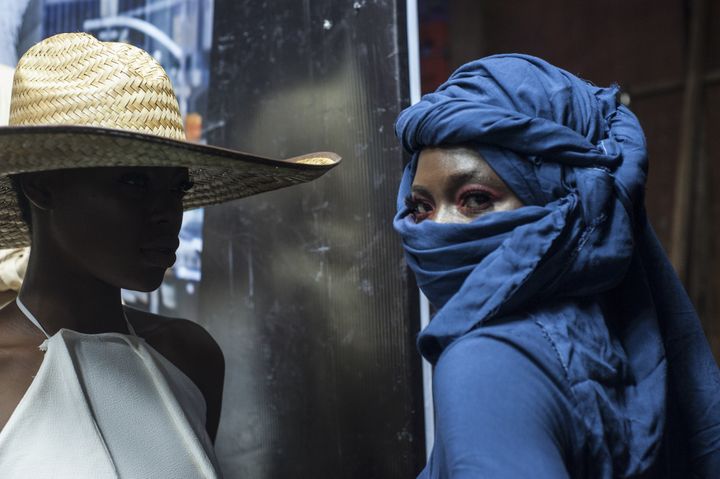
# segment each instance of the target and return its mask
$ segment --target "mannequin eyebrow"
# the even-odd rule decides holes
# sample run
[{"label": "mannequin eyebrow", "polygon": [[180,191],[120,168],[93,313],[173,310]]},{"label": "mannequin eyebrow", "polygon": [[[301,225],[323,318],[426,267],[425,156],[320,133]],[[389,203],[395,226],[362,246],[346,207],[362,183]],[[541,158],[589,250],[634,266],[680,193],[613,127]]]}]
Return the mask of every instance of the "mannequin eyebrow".
[{"label": "mannequin eyebrow", "polygon": [[[178,168],[173,173],[169,180],[174,181],[183,181],[190,178],[189,172],[182,169]],[[167,168],[159,167],[141,167],[137,168],[138,173],[139,172],[146,175],[153,176],[156,172],[160,172]]]}]

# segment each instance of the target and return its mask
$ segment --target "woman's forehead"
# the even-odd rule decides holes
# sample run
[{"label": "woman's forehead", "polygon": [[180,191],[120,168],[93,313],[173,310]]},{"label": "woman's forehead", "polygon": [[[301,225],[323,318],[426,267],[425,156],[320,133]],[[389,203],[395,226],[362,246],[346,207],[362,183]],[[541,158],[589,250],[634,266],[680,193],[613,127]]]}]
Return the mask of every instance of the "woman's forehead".
[{"label": "woman's forehead", "polygon": [[473,150],[465,147],[436,147],[423,149],[418,158],[418,165],[413,184],[433,183],[451,178],[485,178],[489,180],[498,180],[497,176],[480,154]]}]

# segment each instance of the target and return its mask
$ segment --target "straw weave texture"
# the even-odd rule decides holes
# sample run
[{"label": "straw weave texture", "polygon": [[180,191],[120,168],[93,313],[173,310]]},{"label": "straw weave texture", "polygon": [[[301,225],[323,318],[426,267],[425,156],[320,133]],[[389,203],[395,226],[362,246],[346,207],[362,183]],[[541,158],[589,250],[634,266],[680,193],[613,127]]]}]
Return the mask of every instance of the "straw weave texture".
[{"label": "straw weave texture", "polygon": [[185,136],[178,104],[170,80],[155,59],[141,49],[122,43],[100,42],[88,34],[77,33],[56,35],[32,47],[19,61],[14,79],[9,126],[54,125],[79,125],[123,129],[184,141]]}]

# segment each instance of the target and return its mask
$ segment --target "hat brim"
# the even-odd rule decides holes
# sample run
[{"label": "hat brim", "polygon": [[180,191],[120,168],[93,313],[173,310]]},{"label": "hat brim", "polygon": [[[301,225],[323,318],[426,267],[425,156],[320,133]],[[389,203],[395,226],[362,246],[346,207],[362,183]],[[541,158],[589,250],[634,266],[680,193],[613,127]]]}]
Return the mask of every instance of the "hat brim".
[{"label": "hat brim", "polygon": [[195,184],[184,199],[185,210],[224,202],[307,182],[316,179],[340,163],[340,156],[331,152],[310,153],[284,160],[271,159],[237,151],[128,131],[93,127],[57,125],[53,126],[0,127],[0,248],[23,246],[29,244],[27,229],[20,217],[16,199],[8,175],[23,173],[73,168],[135,166],[187,167]]}]

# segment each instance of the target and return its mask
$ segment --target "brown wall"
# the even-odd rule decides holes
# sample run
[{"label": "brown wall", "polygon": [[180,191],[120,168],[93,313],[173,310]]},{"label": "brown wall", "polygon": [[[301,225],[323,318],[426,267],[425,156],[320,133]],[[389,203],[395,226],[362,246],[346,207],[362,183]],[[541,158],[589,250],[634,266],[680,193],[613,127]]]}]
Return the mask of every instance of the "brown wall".
[{"label": "brown wall", "polygon": [[[468,60],[496,53],[521,52],[539,56],[599,85],[616,82],[631,94],[631,107],[643,124],[648,141],[651,164],[647,193],[647,206],[651,219],[666,249],[670,248],[672,218],[684,92],[683,86],[688,60],[691,2],[679,0],[608,0],[601,2],[566,0],[449,0],[446,5],[449,28],[448,73]],[[706,170],[694,183],[694,197],[701,195],[699,212],[687,234],[691,247],[687,285],[700,313],[717,357],[720,358],[720,281],[713,272],[720,270],[719,246],[720,226],[720,197],[714,186],[720,182],[720,167],[716,167],[720,154],[720,84],[712,73],[720,70],[720,0],[709,0],[708,33],[704,42],[706,52],[704,70],[712,78],[705,83],[702,95],[699,129],[702,138],[700,151],[706,163]],[[706,181],[704,192],[700,180]]]}]

